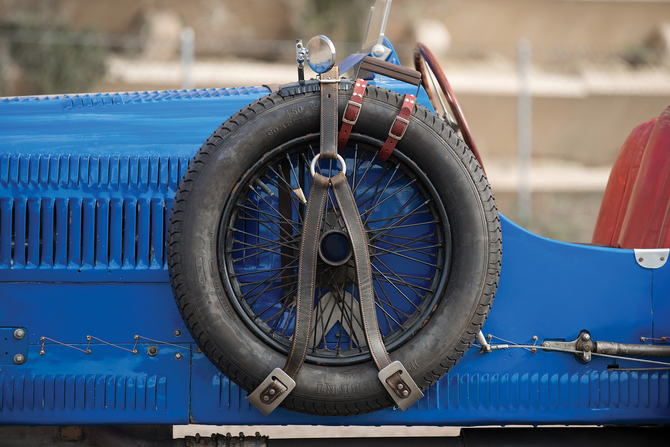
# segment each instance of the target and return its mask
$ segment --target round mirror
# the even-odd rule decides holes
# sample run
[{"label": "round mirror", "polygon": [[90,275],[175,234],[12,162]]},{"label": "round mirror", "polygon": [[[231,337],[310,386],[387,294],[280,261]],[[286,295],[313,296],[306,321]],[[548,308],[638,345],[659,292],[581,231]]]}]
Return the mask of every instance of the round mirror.
[{"label": "round mirror", "polygon": [[307,62],[312,70],[317,73],[323,73],[332,68],[335,63],[335,56],[336,58],[335,48],[331,40],[325,36],[319,35],[310,39],[306,46],[308,53]]}]

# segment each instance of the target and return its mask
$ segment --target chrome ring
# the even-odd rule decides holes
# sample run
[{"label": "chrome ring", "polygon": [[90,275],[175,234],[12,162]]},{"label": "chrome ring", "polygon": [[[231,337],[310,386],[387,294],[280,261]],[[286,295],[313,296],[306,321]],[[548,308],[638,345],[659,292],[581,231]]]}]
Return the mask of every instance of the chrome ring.
[{"label": "chrome ring", "polygon": [[[319,154],[316,154],[312,161],[310,165],[310,173],[314,178],[315,174],[315,168],[316,162],[320,157],[321,153],[317,153]],[[347,166],[346,168],[346,163],[342,156],[338,154],[336,154],[337,159],[340,163],[342,167],[342,172],[346,174]]]}]

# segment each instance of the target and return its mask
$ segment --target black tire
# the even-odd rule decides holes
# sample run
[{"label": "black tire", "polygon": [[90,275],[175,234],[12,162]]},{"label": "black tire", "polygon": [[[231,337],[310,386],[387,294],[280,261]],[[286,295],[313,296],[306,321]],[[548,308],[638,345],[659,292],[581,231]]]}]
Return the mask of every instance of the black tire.
[{"label": "black tire", "polygon": [[[232,247],[236,242],[231,225],[237,225],[236,214],[256,173],[277,165],[278,156],[301,145],[318,143],[320,116],[320,92],[289,94],[280,92],[269,95],[247,106],[224,123],[207,141],[193,159],[176,195],[169,228],[169,263],[171,282],[177,304],[194,338],[210,360],[235,383],[250,392],[276,367],[284,367],[288,342],[263,326],[239,297],[242,292],[233,266],[240,258],[234,258]],[[484,323],[493,301],[501,268],[502,245],[499,218],[490,186],[477,160],[450,127],[423,106],[415,105],[406,134],[389,160],[406,170],[408,178],[415,177],[420,193],[437,203],[429,213],[437,221],[435,254],[431,254],[440,265],[433,281],[416,306],[416,313],[405,320],[410,328],[397,337],[390,322],[388,347],[391,359],[401,361],[422,390],[433,384],[461,358]],[[281,406],[304,413],[326,415],[350,415],[378,410],[393,405],[393,401],[379,382],[376,368],[363,347],[355,346],[352,335],[347,345],[331,361],[324,333],[323,344],[316,343],[296,379],[297,386]],[[403,96],[368,85],[361,113],[351,138],[364,148],[379,148],[386,138],[390,125],[400,108]],[[341,92],[339,96],[339,116],[343,111],[351,92]]]}]

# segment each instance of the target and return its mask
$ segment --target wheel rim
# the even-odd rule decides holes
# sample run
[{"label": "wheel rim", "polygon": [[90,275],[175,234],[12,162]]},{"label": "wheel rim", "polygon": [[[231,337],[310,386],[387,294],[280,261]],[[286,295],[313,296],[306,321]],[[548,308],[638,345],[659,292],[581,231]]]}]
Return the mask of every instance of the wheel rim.
[{"label": "wheel rim", "polygon": [[[383,143],[360,134],[352,134],[345,154],[347,177],[368,234],[377,317],[387,350],[391,352],[413,337],[429,317],[448,279],[451,254],[451,238],[447,216],[436,190],[423,172],[397,149],[385,164],[375,157]],[[296,139],[272,150],[243,175],[225,207],[219,230],[218,254],[221,278],[237,312],[255,334],[280,352],[289,353],[295,315],[294,303],[303,215],[306,207],[299,198],[301,191],[308,198],[310,187],[309,165],[318,151],[319,138],[318,134]],[[329,255],[322,255],[317,266],[317,281],[307,362],[331,365],[355,364],[370,359],[358,307],[354,261],[347,258],[344,263],[327,262]],[[327,200],[321,231],[326,241],[340,238],[344,225],[332,195]],[[328,176],[335,175],[337,163],[319,159],[317,170]]]}]

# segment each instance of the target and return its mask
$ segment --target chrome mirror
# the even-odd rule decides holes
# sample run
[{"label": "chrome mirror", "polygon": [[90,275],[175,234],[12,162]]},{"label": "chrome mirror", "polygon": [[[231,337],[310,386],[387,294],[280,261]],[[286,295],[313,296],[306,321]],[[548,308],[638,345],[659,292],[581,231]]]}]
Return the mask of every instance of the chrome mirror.
[{"label": "chrome mirror", "polygon": [[315,72],[320,74],[328,71],[334,66],[336,55],[335,48],[331,40],[325,36],[319,35],[310,39],[306,46],[307,52],[307,61],[311,69]]}]

